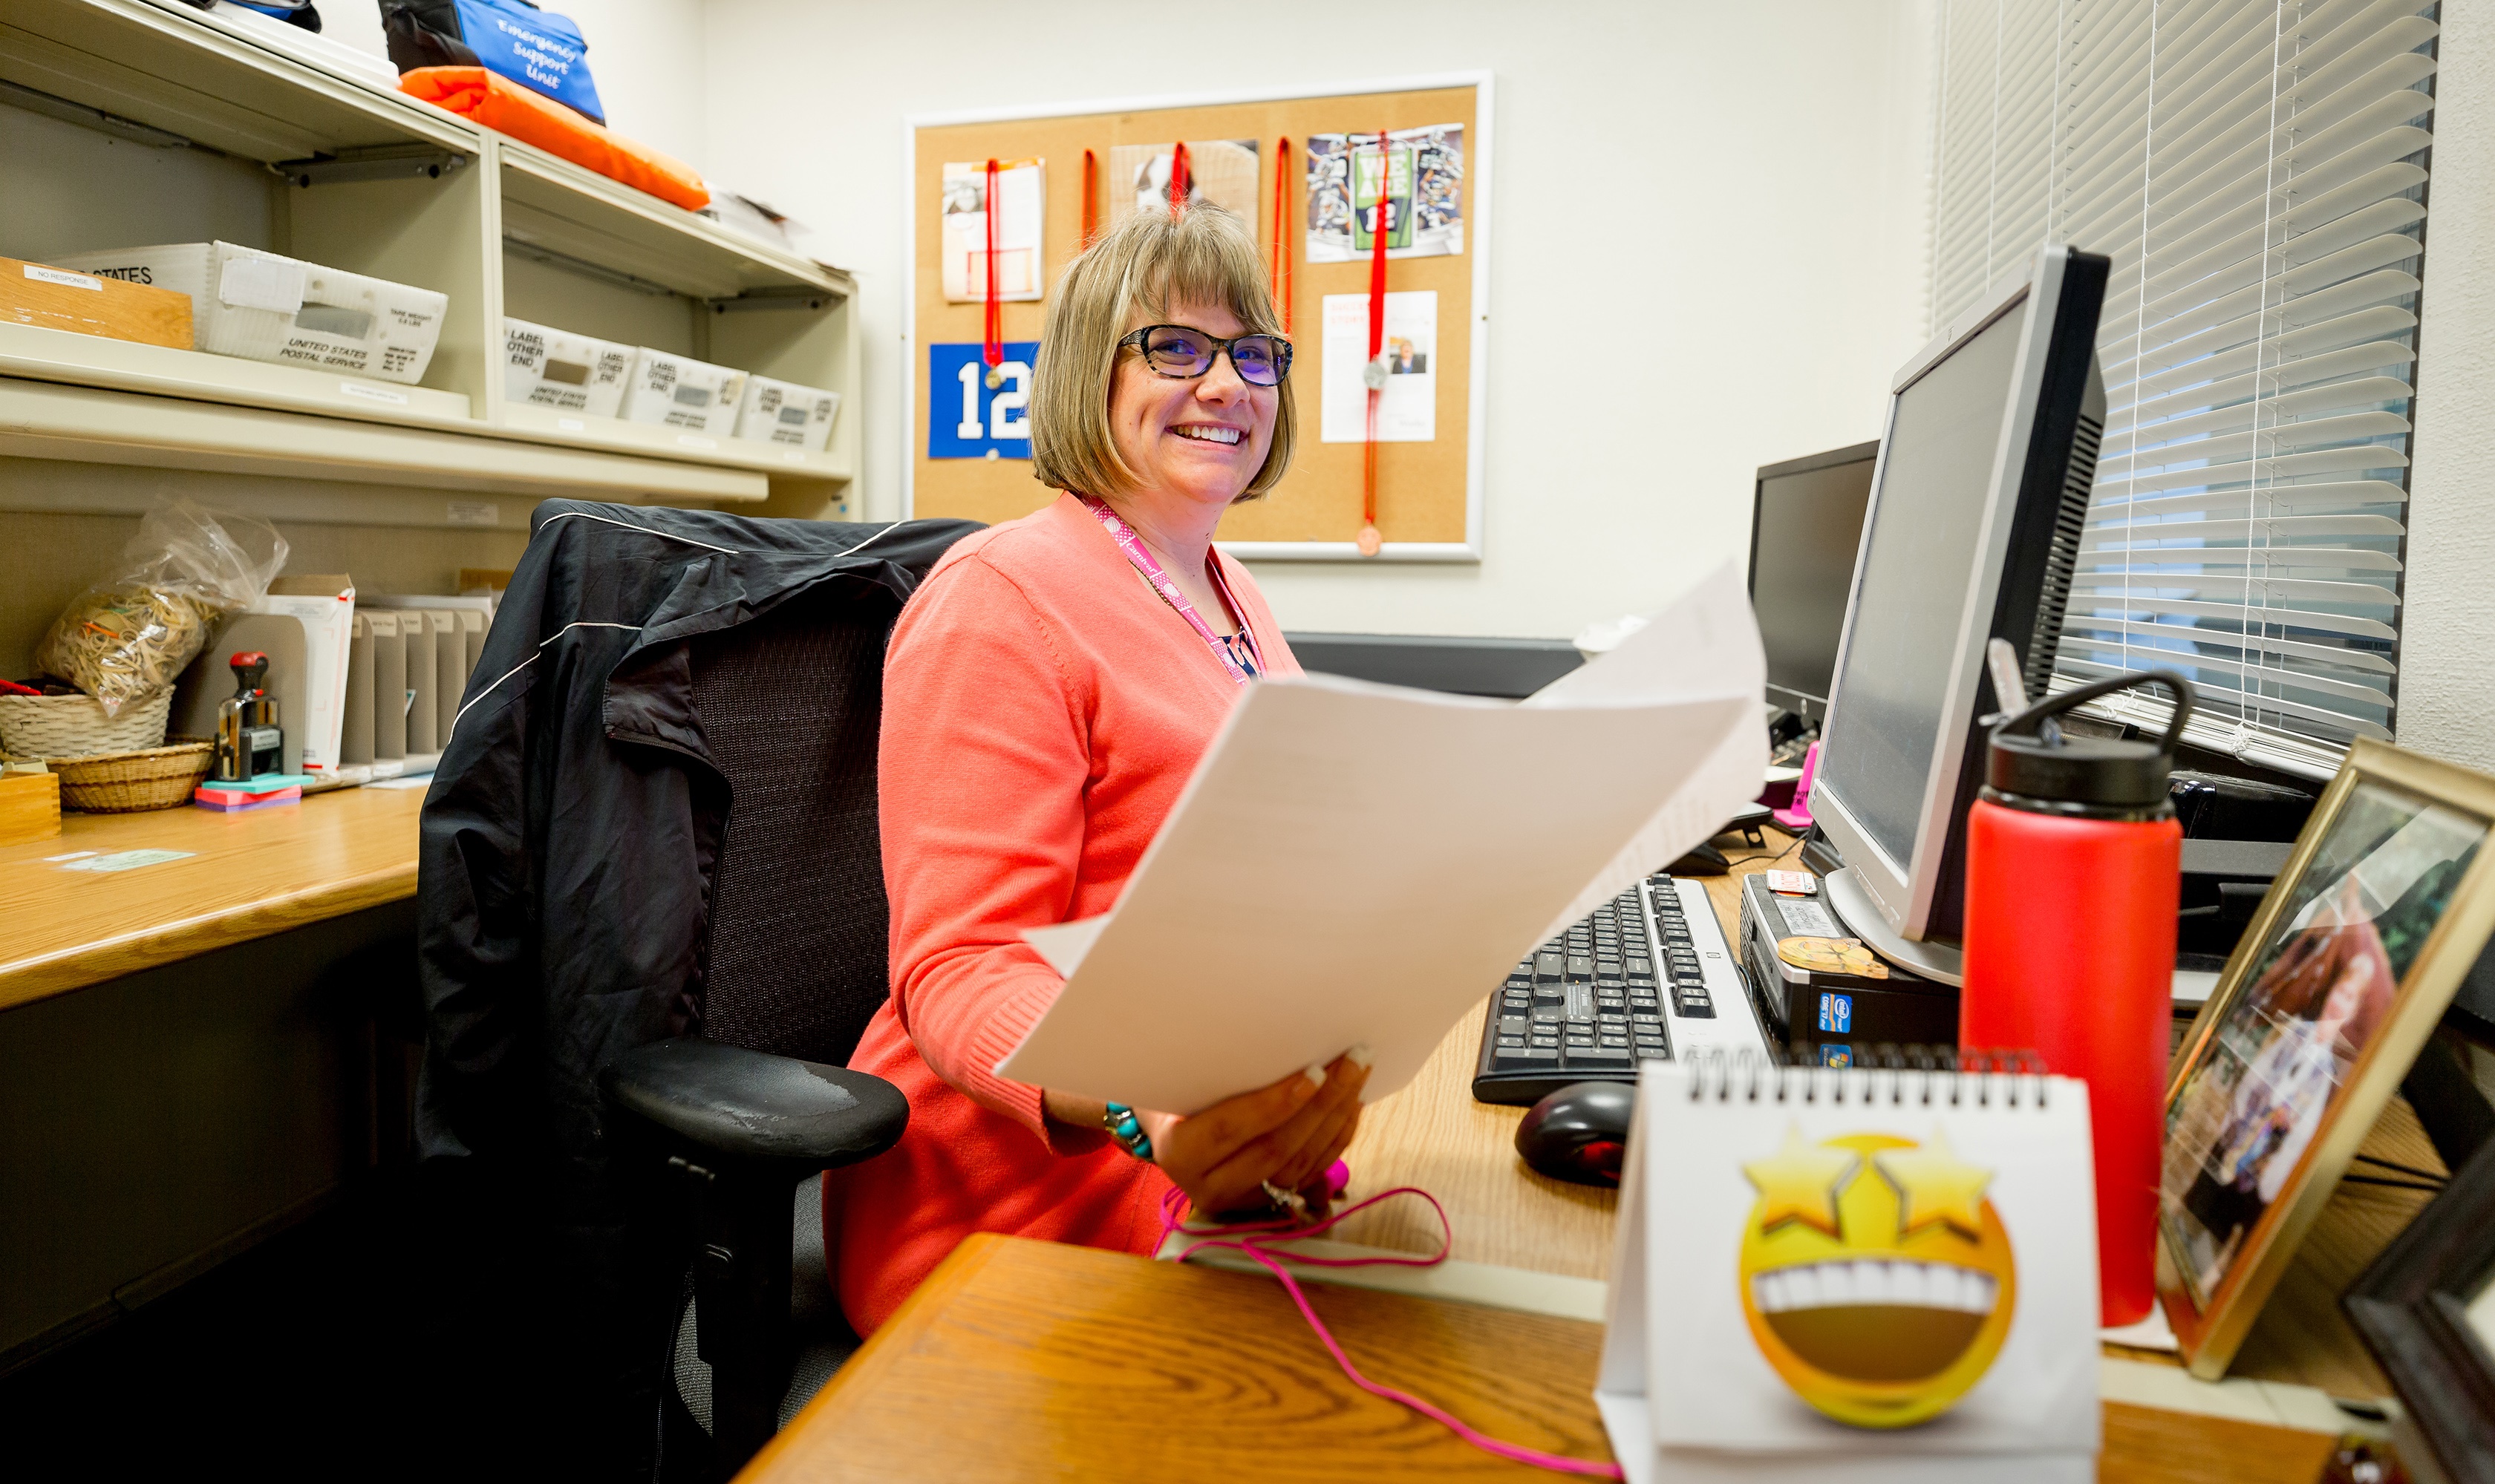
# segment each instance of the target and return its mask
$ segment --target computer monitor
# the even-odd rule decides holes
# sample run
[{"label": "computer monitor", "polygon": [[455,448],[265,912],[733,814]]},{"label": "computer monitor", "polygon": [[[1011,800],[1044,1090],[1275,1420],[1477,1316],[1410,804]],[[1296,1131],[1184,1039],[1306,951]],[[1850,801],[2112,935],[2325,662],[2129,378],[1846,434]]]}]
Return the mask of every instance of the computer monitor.
[{"label": "computer monitor", "polygon": [[1767,668],[1766,701],[1810,723],[1824,721],[1880,443],[1872,441],[1761,468],[1756,476],[1749,568],[1749,591],[1765,650]]},{"label": "computer monitor", "polygon": [[2093,349],[2109,269],[2107,257],[2047,245],[2015,281],[2001,284],[1911,360],[1894,379],[1811,799],[1812,812],[1846,863],[1830,879],[1829,903],[1874,951],[1915,972],[1956,984],[1963,894],[1965,816],[1982,782],[1986,740],[1978,719],[1998,710],[1983,662],[1987,642],[1998,635],[2018,647],[2029,694],[2042,696],[2050,675],[2102,436],[2107,403]]}]

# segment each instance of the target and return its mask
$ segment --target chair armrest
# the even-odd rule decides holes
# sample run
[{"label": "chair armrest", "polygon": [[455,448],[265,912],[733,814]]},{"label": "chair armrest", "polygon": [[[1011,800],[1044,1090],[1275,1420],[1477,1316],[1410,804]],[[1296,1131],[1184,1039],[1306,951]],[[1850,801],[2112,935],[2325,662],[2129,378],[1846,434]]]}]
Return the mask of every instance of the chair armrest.
[{"label": "chair armrest", "polygon": [[737,1164],[791,1166],[811,1170],[850,1165],[883,1152],[897,1142],[909,1123],[909,1103],[895,1086],[872,1075],[689,1038],[660,1041],[627,1052],[601,1075],[601,1086],[612,1103],[680,1139]]}]

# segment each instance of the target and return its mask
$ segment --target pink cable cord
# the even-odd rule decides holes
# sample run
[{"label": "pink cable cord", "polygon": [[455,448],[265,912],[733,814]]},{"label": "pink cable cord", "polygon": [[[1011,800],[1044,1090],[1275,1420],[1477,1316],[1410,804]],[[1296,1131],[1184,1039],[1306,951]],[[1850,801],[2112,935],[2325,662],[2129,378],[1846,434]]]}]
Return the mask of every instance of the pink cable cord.
[{"label": "pink cable cord", "polygon": [[1400,1196],[1416,1196],[1431,1204],[1443,1231],[1438,1251],[1427,1257],[1322,1257],[1284,1253],[1290,1261],[1313,1267],[1434,1266],[1446,1261],[1452,1245],[1452,1226],[1441,1204],[1427,1192],[1415,1187],[1399,1187],[1363,1199],[1311,1226],[1293,1227],[1287,1219],[1226,1226],[1218,1229],[1237,1235],[1204,1236],[1201,1229],[1186,1226],[1182,1208],[1187,1204],[1183,1192],[1173,1186],[1163,1194],[1163,1243],[1173,1234],[1192,1240],[1171,1259],[1183,1262],[1198,1252],[1218,1247],[1237,1251],[1274,1274],[1345,1376],[1362,1390],[1415,1411],[1449,1429],[1465,1442],[1494,1456],[1554,1471],[1612,1479],[1624,1478],[1619,1467],[1537,1450],[1493,1439],[1420,1397],[1372,1381],[1361,1374],[1318,1317],[1295,1278],[1264,1244],[1318,1236],[1352,1215]]}]

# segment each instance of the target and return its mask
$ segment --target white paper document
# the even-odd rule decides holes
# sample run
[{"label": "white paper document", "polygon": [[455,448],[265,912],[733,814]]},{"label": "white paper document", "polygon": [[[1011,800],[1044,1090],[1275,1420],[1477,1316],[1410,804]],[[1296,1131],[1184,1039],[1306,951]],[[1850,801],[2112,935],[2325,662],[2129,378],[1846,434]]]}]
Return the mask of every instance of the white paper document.
[{"label": "white paper document", "polygon": [[[1385,294],[1383,333],[1379,358],[1386,366],[1378,403],[1377,437],[1380,442],[1435,440],[1435,424],[1438,305],[1435,290],[1394,291]],[[1320,441],[1360,443],[1367,439],[1369,383],[1363,379],[1367,366],[1369,296],[1365,294],[1329,294],[1322,301]]]},{"label": "white paper document", "polygon": [[307,673],[300,689],[307,714],[297,720],[301,761],[306,772],[331,773],[338,766],[345,707],[346,675],[352,641],[354,591],[351,585],[328,594],[267,593],[248,607],[250,613],[292,615],[303,623]]},{"label": "white paper document", "polygon": [[996,1071],[1015,1081],[1187,1114],[1365,1043],[1376,1058],[1365,1097],[1376,1102],[1416,1075],[1453,1021],[1476,1006],[1522,955],[1571,921],[1708,837],[1757,792],[1767,748],[1759,704],[1765,664],[1740,571],[1730,562],[1699,582],[1628,642],[1520,705],[1311,676],[1260,681],[1245,693],[1109,915],[1025,933],[1068,984],[1036,1026]]},{"label": "white paper document", "polygon": [[1038,159],[1020,159],[1001,163],[997,179],[997,202],[988,201],[985,162],[945,163],[941,168],[941,275],[947,302],[984,302],[989,248],[987,211],[998,211],[994,242],[1000,300],[1035,301],[1043,296],[1044,162]]}]

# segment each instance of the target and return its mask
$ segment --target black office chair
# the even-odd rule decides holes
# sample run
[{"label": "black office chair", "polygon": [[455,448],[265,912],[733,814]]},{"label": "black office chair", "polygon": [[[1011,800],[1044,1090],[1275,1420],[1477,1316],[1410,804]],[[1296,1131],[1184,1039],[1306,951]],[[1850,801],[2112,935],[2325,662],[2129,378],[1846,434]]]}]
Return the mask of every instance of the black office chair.
[{"label": "black office chair", "polygon": [[674,1393],[661,1439],[665,1477],[724,1477],[751,1457],[858,1345],[829,1292],[816,1176],[888,1149],[907,1125],[908,1104],[888,1082],[842,1067],[887,990],[887,905],[881,872],[876,780],[881,669],[889,614],[834,599],[799,598],[759,620],[693,645],[693,692],[703,735],[731,790],[725,833],[713,876],[698,1034],[628,1051],[601,1075],[601,1087],[695,1199],[695,1249],[671,1368]]},{"label": "black office chair", "polygon": [[[557,1446],[574,1476],[647,1478],[655,1440],[669,1477],[728,1473],[852,1347],[827,1288],[817,1203],[796,1192],[815,1172],[869,1157],[899,1138],[909,1111],[894,1088],[841,1068],[886,991],[886,935],[876,782],[884,646],[902,604],[971,522],[923,521],[875,528],[552,500],[539,505],[425,803],[417,938],[428,1035],[415,1128],[442,1235],[428,1244],[446,1336],[474,1352],[444,1357],[444,1409],[457,1420],[499,1414]],[[661,1347],[682,1334],[682,1363]]]}]

